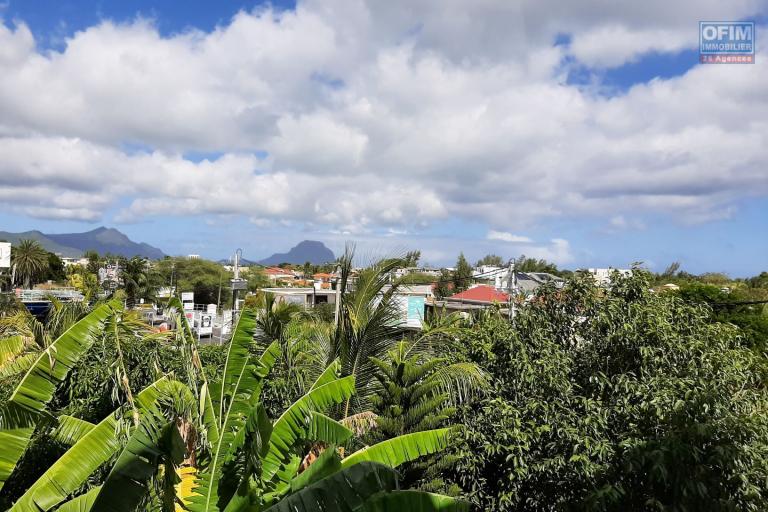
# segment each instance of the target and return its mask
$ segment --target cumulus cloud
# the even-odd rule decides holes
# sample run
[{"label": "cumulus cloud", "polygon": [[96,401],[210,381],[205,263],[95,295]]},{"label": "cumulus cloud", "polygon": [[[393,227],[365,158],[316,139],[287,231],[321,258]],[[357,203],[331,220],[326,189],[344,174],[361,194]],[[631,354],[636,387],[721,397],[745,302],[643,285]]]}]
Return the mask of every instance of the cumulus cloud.
[{"label": "cumulus cloud", "polygon": [[543,259],[561,265],[571,263],[574,259],[569,241],[561,238],[556,238],[551,240],[548,245],[530,247],[526,250],[527,256],[539,259]]},{"label": "cumulus cloud", "polygon": [[692,47],[696,44],[697,40],[689,34],[691,32],[678,29],[660,30],[656,29],[630,30],[626,27],[621,25],[610,25],[597,28],[576,36],[570,46],[571,54],[584,64],[593,67],[615,67],[635,60],[642,55],[652,51],[660,53],[669,53]]},{"label": "cumulus cloud", "polygon": [[491,240],[498,240],[513,243],[531,243],[532,241],[529,237],[517,235],[507,232],[506,232],[492,230],[488,232],[486,239]]},{"label": "cumulus cloud", "polygon": [[639,219],[629,218],[622,215],[617,215],[611,218],[610,217],[606,231],[608,232],[632,230],[642,230],[646,228],[645,223]]},{"label": "cumulus cloud", "polygon": [[573,261],[574,257],[571,246],[569,241],[561,238],[554,238],[547,244],[537,244],[529,237],[517,235],[509,232],[490,230],[487,234],[486,239],[490,241],[500,241],[515,244],[521,244],[520,251],[525,253],[529,257],[540,259],[544,259],[560,265],[569,263]]},{"label": "cumulus cloud", "polygon": [[[695,66],[681,77],[647,82],[611,98],[563,82],[563,63],[571,59],[590,67],[615,67],[651,52],[675,52],[696,44],[696,19],[741,18],[760,12],[764,4],[752,0],[631,3],[543,1],[478,3],[438,0],[416,3],[307,0],[286,13],[263,9],[241,13],[210,33],[193,30],[164,37],[145,19],[122,24],[106,21],[70,36],[62,50],[40,51],[27,25],[0,25],[0,204],[29,216],[96,221],[119,203],[118,220],[127,222],[155,215],[242,215],[260,225],[283,222],[320,225],[348,234],[412,232],[438,219],[460,218],[518,230],[556,216],[625,220],[626,228],[649,212],[684,222],[705,222],[732,214],[741,198],[768,195],[768,68],[764,58],[749,66]],[[571,256],[566,240],[540,247],[540,256],[562,262]],[[495,240],[530,244],[528,238],[492,231]],[[194,152],[222,155],[206,160],[184,158]],[[556,36],[569,33],[571,44],[555,46]]]}]

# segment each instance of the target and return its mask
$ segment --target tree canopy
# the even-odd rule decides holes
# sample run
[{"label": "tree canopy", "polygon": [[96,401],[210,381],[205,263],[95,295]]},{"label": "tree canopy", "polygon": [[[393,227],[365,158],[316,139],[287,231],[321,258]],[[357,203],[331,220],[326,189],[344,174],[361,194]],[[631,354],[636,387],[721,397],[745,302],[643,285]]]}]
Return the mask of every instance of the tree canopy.
[{"label": "tree canopy", "polygon": [[488,254],[477,261],[476,265],[477,267],[486,265],[489,266],[495,266],[500,267],[505,265],[505,263],[501,256],[494,254]]},{"label": "tree canopy", "polygon": [[157,269],[159,273],[161,282],[165,285],[170,285],[171,281],[178,292],[195,292],[195,302],[201,304],[218,303],[219,297],[219,292],[221,288],[221,300],[223,304],[231,303],[231,295],[229,284],[233,274],[225,269],[218,263],[203,259],[192,259],[180,257],[162,259],[157,262]]},{"label": "tree canopy", "polygon": [[27,288],[42,280],[48,270],[49,260],[48,253],[37,241],[26,239],[20,241],[17,245],[13,246],[11,252],[11,267],[16,283],[20,284]]},{"label": "tree canopy", "polygon": [[506,318],[489,313],[463,338],[467,357],[486,367],[493,380],[489,396],[463,411],[465,428],[459,437],[458,461],[454,476],[480,510],[648,510],[764,510],[768,505],[768,393],[765,386],[766,358],[743,345],[743,335],[735,326],[710,321],[709,307],[685,301],[676,295],[651,293],[648,274],[637,271],[633,277],[621,278],[608,290],[599,292],[587,281],[573,279],[564,290],[543,289],[529,305],[522,308],[511,326]]},{"label": "tree canopy", "polygon": [[465,257],[463,253],[460,253],[452,276],[454,292],[459,292],[468,289],[472,283],[472,268]]},{"label": "tree canopy", "polygon": [[515,260],[515,270],[523,272],[545,272],[555,274],[559,273],[557,265],[544,259],[529,258],[524,255],[522,255]]}]

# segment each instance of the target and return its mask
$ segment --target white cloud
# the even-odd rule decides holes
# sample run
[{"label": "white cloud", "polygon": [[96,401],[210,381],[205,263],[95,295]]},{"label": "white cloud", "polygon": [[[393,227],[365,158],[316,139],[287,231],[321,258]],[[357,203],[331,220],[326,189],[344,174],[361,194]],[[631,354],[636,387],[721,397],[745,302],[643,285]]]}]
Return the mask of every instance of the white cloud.
[{"label": "white cloud", "polygon": [[[452,0],[413,3],[308,1],[283,14],[264,9],[242,14],[210,33],[191,31],[164,37],[146,20],[121,25],[106,21],[72,36],[62,51],[39,51],[27,26],[0,26],[0,201],[13,211],[37,217],[95,220],[124,203],[118,218],[127,222],[154,215],[243,215],[261,227],[280,222],[321,225],[346,233],[410,232],[438,219],[463,218],[517,231],[554,217],[599,218],[623,228],[641,225],[644,214],[664,215],[683,222],[705,222],[733,214],[742,198],[768,196],[768,64],[761,58],[752,66],[696,66],[683,76],[641,84],[611,99],[563,82],[563,59],[569,56],[590,67],[618,66],[650,51],[671,52],[694,45],[698,19],[742,18],[764,10],[764,4],[752,0],[687,2],[484,2],[472,5]],[[541,247],[541,252],[567,260],[569,245],[564,240]],[[212,152],[224,156],[198,162],[184,159],[185,152]],[[529,238],[493,231],[498,240],[533,244]],[[560,32],[574,36],[567,47],[552,45]]]},{"label": "white cloud", "polygon": [[631,230],[642,230],[646,229],[646,224],[640,219],[624,216],[626,215],[617,215],[610,218],[607,226],[604,231],[610,233]]},{"label": "white cloud", "polygon": [[544,259],[548,261],[556,263],[558,265],[564,265],[572,262],[574,259],[569,241],[559,238],[555,238],[551,240],[549,245],[533,247],[526,249],[526,256],[539,259]]},{"label": "white cloud", "polygon": [[581,62],[589,66],[598,67],[615,67],[634,60],[651,51],[662,53],[670,53],[693,47],[699,42],[694,31],[689,30],[671,29],[663,30],[655,29],[631,30],[622,25],[609,25],[596,28],[575,37],[570,46],[571,53]]},{"label": "white cloud", "polygon": [[517,235],[507,232],[506,232],[492,230],[488,232],[486,239],[491,240],[498,240],[506,242],[515,243],[532,243],[532,241],[529,237]]}]

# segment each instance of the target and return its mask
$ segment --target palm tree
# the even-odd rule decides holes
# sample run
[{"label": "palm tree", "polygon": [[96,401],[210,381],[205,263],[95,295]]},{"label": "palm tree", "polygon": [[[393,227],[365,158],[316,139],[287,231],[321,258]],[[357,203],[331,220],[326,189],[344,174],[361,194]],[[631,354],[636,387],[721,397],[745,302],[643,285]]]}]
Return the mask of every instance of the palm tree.
[{"label": "palm tree", "polygon": [[12,272],[14,281],[19,280],[25,288],[30,288],[32,284],[44,274],[48,265],[48,253],[37,241],[26,239],[21,241],[18,245],[12,248]]},{"label": "palm tree", "polygon": [[400,280],[392,279],[392,272],[404,264],[401,259],[393,258],[383,259],[358,272],[353,284],[354,246],[347,246],[344,254],[339,260],[340,278],[337,284],[340,288],[340,303],[338,307],[338,321],[329,341],[328,362],[338,359],[341,363],[342,374],[354,376],[357,384],[354,402],[347,400],[344,409],[344,418],[352,412],[362,412],[370,409],[370,396],[373,391],[374,377],[377,370],[370,357],[383,358],[395,345],[403,333],[398,329],[401,315],[395,299],[401,284]]},{"label": "palm tree", "polygon": [[142,257],[135,256],[125,262],[120,272],[120,277],[126,294],[128,307],[133,307],[139,299],[154,300],[155,293],[157,283],[153,283],[153,276],[148,261]]},{"label": "palm tree", "polygon": [[[462,362],[451,362],[448,357],[429,357],[415,349],[415,343],[403,341],[383,359],[371,358],[379,371],[376,376],[378,383],[378,391],[372,398],[373,411],[376,417],[375,426],[367,432],[366,439],[369,443],[446,426],[456,411],[456,405],[466,401],[468,397],[487,386],[487,377],[474,363]],[[430,457],[423,461],[404,465],[400,470],[405,483],[412,485],[422,480],[421,488],[439,486],[441,479],[434,480],[440,472],[455,463],[457,457],[441,453],[441,457]]]},{"label": "palm tree", "polygon": [[294,315],[302,311],[299,305],[282,301],[277,301],[274,293],[264,292],[258,294],[256,302],[258,335],[269,344],[273,341],[280,340],[284,337],[283,334],[286,327]]},{"label": "palm tree", "polygon": [[257,331],[256,338],[259,343],[259,347],[263,349],[273,342],[277,342],[280,348],[280,355],[278,359],[278,371],[286,386],[275,390],[275,394],[280,395],[282,404],[289,404],[291,400],[305,394],[312,382],[320,375],[327,365],[327,326],[317,322],[313,316],[303,311],[299,305],[277,300],[274,294],[262,292],[257,295],[255,303],[257,314]]},{"label": "palm tree", "polygon": [[403,341],[387,355],[386,359],[370,358],[378,369],[376,376],[378,382],[377,393],[372,397],[373,409],[377,416],[377,429],[372,434],[374,438],[389,438],[401,435],[435,428],[443,425],[452,415],[455,410],[455,406],[464,402],[475,393],[487,387],[487,378],[483,371],[474,363],[462,362],[451,362],[448,357],[431,357],[414,349],[416,343]]},{"label": "palm tree", "polygon": [[[274,422],[269,419],[259,398],[262,386],[281,349],[274,341],[259,358],[250,352],[256,330],[256,313],[248,309],[241,313],[230,343],[221,382],[209,383],[203,378],[198,392],[166,375],[134,396],[138,425],[132,425],[130,411],[125,405],[97,424],[66,416],[59,418],[56,438],[72,445],[14,504],[12,511],[82,511],[189,510],[193,512],[252,511],[388,510],[396,508],[420,511],[468,510],[467,504],[451,498],[419,491],[400,491],[396,467],[448,447],[449,429],[437,429],[391,439],[342,457],[340,447],[349,440],[353,432],[323,413],[335,404],[340,404],[355,392],[354,376],[339,377],[340,363],[331,364],[316,380],[305,395],[288,407]],[[119,302],[115,301],[81,320],[55,343],[58,355],[67,362],[51,369],[48,357],[41,357],[15,390],[10,402],[0,410],[0,442],[0,458],[0,482],[5,481],[25,447],[37,421],[41,420],[56,388],[92,341],[88,333],[96,333]],[[310,464],[304,464],[307,447],[322,444],[321,455]],[[114,461],[107,475],[97,476],[99,468]],[[180,326],[187,337],[188,326]]]}]

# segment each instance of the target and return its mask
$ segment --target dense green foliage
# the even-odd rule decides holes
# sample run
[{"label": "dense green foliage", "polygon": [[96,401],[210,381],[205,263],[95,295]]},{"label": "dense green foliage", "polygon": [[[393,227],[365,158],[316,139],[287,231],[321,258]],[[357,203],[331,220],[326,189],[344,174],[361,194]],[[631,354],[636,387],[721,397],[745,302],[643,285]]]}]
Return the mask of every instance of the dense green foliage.
[{"label": "dense green foliage", "polygon": [[[57,370],[48,354],[41,355],[0,408],[0,436],[9,441],[0,445],[2,499],[15,510],[79,510],[89,511],[190,510],[194,512],[285,510],[297,511],[344,510],[380,510],[393,502],[427,511],[468,509],[465,504],[452,498],[415,491],[399,491],[397,467],[447,448],[448,429],[429,430],[386,440],[343,457],[336,447],[346,443],[354,432],[323,413],[349,400],[355,390],[355,376],[339,377],[340,363],[331,362],[301,396],[271,421],[260,399],[261,389],[282,350],[278,339],[259,355],[253,354],[258,327],[267,328],[264,336],[282,338],[285,325],[277,311],[241,311],[221,369],[209,383],[196,343],[181,313],[176,316],[179,330],[157,336],[147,332],[133,314],[115,301],[99,306],[75,323],[51,344],[62,359]],[[158,348],[174,351],[168,359],[179,363],[170,373],[160,367]],[[110,387],[113,407],[103,402]],[[174,298],[170,305],[177,313],[180,303]],[[141,345],[153,341],[157,347]]]},{"label": "dense green foliage", "polygon": [[458,258],[455,268],[452,275],[454,293],[455,293],[468,289],[472,283],[472,276],[473,272],[471,267],[465,257],[463,253],[461,253]]},{"label": "dense green foliage", "polygon": [[458,463],[452,477],[463,486],[468,497],[484,510],[764,510],[768,505],[768,428],[765,356],[744,348],[742,334],[735,327],[710,321],[708,307],[687,303],[672,294],[652,294],[646,274],[638,272],[634,277],[619,280],[609,291],[598,293],[588,281],[573,280],[564,291],[543,290],[529,306],[522,308],[511,327],[506,319],[492,315],[480,320],[465,337],[465,356],[484,365],[492,377],[492,394],[462,412],[465,428],[458,440]]},{"label": "dense green foliage", "polygon": [[449,296],[453,293],[453,278],[451,272],[444,269],[442,269],[439,277],[435,284],[433,292],[437,299],[442,299]]},{"label": "dense green foliage", "polygon": [[128,306],[133,306],[143,299],[148,302],[154,301],[156,297],[156,293],[159,287],[162,286],[162,276],[147,259],[139,257],[134,257],[121,262],[119,278],[121,282],[121,286],[125,293]]},{"label": "dense green foliage", "polygon": [[[181,504],[191,510],[461,510],[462,503],[423,491],[464,496],[480,510],[765,510],[768,506],[768,363],[764,355],[768,338],[766,273],[747,280],[732,280],[721,274],[691,276],[674,265],[656,277],[641,271],[599,289],[585,276],[572,277],[565,289],[544,288],[518,311],[512,322],[492,308],[472,318],[433,316],[419,333],[404,331],[397,293],[411,276],[394,279],[394,269],[416,265],[419,255],[382,260],[364,269],[353,269],[351,247],[337,263],[341,299],[337,323],[334,306],[309,312],[265,292],[249,297],[230,344],[198,346],[173,299],[170,308],[178,330],[158,333],[128,306],[172,283],[181,291],[194,291],[199,302],[227,301],[229,274],[215,263],[181,258],[121,260],[121,289],[108,304],[55,303],[48,318],[39,323],[12,300],[0,307],[0,506],[16,510],[182,510]],[[435,294],[449,295],[471,283],[471,268],[461,255],[455,272],[438,281]],[[87,267],[69,267],[69,278],[87,290],[104,259],[92,254]],[[552,263],[521,257],[517,270],[557,272]],[[418,491],[397,491],[398,485],[416,487]],[[256,274],[254,290],[266,283]]]},{"label": "dense green foliage", "polygon": [[568,272],[559,271],[557,266],[553,263],[549,262],[544,259],[529,258],[524,255],[522,255],[515,260],[515,270],[523,272],[544,272],[551,273],[556,275],[567,274]]},{"label": "dense green foliage", "polygon": [[488,254],[477,261],[476,265],[477,267],[482,266],[495,266],[500,267],[504,265],[505,263],[501,256],[494,254]]},{"label": "dense green foliage", "polygon": [[165,258],[155,263],[161,284],[168,287],[172,282],[178,292],[194,292],[195,302],[199,304],[219,304],[226,305],[231,304],[232,294],[229,284],[233,274],[217,263],[202,259],[192,259],[178,257],[174,258]]},{"label": "dense green foliage", "polygon": [[423,285],[432,284],[436,282],[439,278],[433,274],[421,272],[412,272],[403,277],[403,285]]},{"label": "dense green foliage", "polygon": [[747,345],[761,351],[765,351],[768,347],[768,304],[758,302],[768,300],[768,288],[756,288],[741,286],[730,287],[693,281],[681,283],[678,293],[682,299],[691,302],[711,305],[711,319],[716,322],[729,323],[738,326],[741,330]]},{"label": "dense green foliage", "polygon": [[43,273],[41,281],[51,281],[57,283],[63,283],[66,279],[66,274],[63,261],[55,253],[47,252],[48,260],[47,267]]}]

